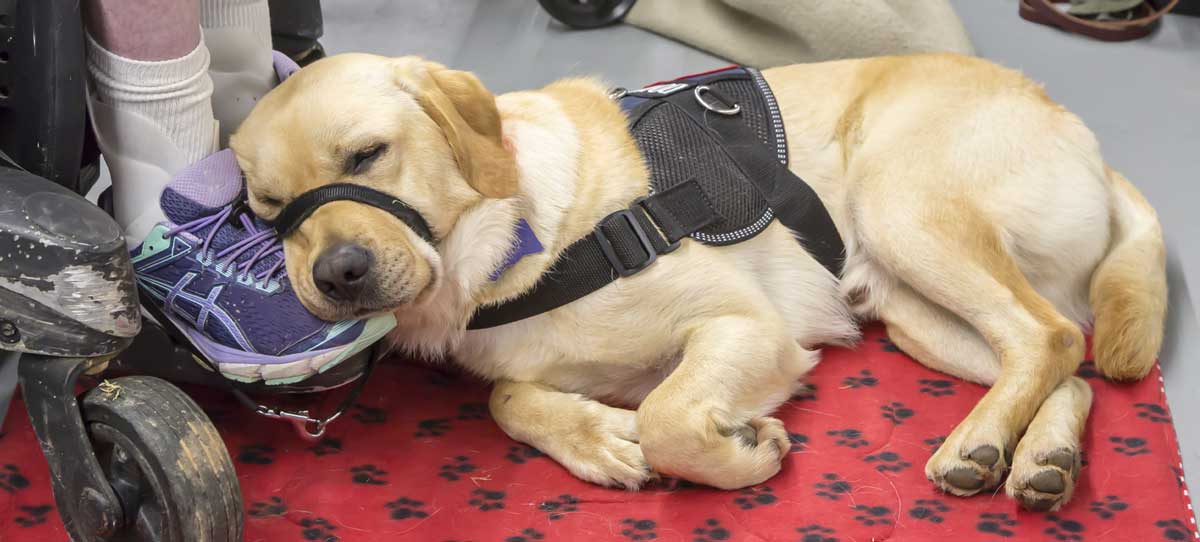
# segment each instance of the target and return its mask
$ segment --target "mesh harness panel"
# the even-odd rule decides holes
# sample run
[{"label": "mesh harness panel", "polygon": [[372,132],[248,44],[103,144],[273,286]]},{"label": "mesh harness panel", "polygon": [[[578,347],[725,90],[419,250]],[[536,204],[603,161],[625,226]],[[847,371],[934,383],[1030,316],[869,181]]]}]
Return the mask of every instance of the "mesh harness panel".
[{"label": "mesh harness panel", "polygon": [[649,194],[601,220],[592,232],[568,246],[534,287],[514,299],[478,309],[467,329],[483,329],[518,321],[557,308],[648,267],[660,256],[674,251],[684,237],[719,247],[752,238],[777,220],[789,228],[803,247],[832,274],[841,275],[845,248],[830,215],[810,186],[787,169],[787,148],[780,111],[762,75],[754,69],[737,67],[683,78],[620,94],[620,105],[629,119],[630,130],[651,172]]}]

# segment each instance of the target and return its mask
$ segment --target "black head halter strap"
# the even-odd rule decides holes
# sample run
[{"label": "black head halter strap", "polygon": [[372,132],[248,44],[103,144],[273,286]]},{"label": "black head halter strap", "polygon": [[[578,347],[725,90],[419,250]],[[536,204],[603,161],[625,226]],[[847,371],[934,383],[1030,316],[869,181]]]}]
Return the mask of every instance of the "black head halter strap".
[{"label": "black head halter strap", "polygon": [[274,220],[268,222],[281,238],[287,237],[306,219],[321,206],[332,201],[352,201],[369,205],[388,212],[406,224],[416,233],[428,242],[433,243],[434,238],[428,224],[420,213],[394,196],[361,185],[346,183],[337,183],[319,187],[302,194],[287,204]]}]

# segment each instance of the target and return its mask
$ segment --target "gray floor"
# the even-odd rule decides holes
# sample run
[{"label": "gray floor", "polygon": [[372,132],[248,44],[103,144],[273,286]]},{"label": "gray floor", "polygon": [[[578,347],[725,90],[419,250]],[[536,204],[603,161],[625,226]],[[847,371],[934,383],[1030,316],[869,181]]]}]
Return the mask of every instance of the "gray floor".
[{"label": "gray floor", "polygon": [[[1127,43],[1102,43],[1030,24],[1018,18],[1014,0],[952,0],[980,55],[1021,70],[1046,84],[1049,94],[1075,112],[1099,135],[1107,160],[1140,186],[1159,212],[1169,243],[1172,301],[1168,339],[1162,354],[1167,391],[1184,453],[1185,468],[1192,487],[1200,487],[1200,359],[1200,331],[1194,307],[1200,305],[1200,245],[1195,238],[1200,229],[1200,186],[1195,177],[1200,161],[1200,18],[1168,16],[1160,31],[1148,39]],[[617,84],[634,85],[724,65],[725,61],[626,25],[591,31],[571,31],[553,22],[532,0],[457,0],[450,2],[371,0],[325,0],[326,35],[323,42],[329,52],[362,51],[388,55],[418,54],[457,68],[474,71],[495,93],[534,87],[566,75],[597,74]]]}]

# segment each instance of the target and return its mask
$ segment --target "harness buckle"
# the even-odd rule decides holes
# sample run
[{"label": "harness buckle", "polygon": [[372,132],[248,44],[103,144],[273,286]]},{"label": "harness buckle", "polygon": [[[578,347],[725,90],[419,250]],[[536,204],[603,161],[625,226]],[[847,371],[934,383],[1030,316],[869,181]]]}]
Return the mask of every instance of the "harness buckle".
[{"label": "harness buckle", "polygon": [[[641,271],[656,261],[658,253],[632,210],[627,208],[613,212],[600,221],[594,229],[594,233],[603,254],[620,276],[627,277]],[[633,231],[639,243],[648,256],[643,262],[628,267],[624,264],[616,253],[611,241],[603,231],[603,226],[616,219],[623,219]]]}]

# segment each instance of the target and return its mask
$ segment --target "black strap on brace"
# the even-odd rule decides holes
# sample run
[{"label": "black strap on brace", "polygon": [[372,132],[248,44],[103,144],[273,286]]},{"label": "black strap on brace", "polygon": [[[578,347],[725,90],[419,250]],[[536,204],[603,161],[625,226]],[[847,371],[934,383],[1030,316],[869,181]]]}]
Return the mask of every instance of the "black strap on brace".
[{"label": "black strap on brace", "polygon": [[[688,181],[657,194],[638,199],[628,208],[612,213],[599,222],[593,232],[566,248],[553,265],[532,288],[513,300],[478,309],[467,329],[484,329],[522,320],[562,306],[597,290],[621,277],[630,276],[651,265],[659,255],[669,253],[677,248],[680,240],[713,222],[717,215],[697,181]],[[831,217],[813,189],[781,163],[772,152],[758,141],[754,133],[737,116],[717,114],[707,110],[694,99],[691,92],[676,92],[668,96],[651,98],[638,108],[669,104],[683,109],[698,126],[716,137],[723,149],[764,197],[780,222],[791,229],[803,247],[832,274],[840,276],[844,262],[844,245]]]},{"label": "black strap on brace", "polygon": [[280,238],[284,238],[291,233],[320,206],[333,201],[346,200],[370,205],[388,212],[406,224],[416,233],[428,242],[434,242],[434,238],[428,224],[420,213],[396,197],[365,186],[348,183],[336,183],[319,187],[305,192],[288,203],[274,219],[268,222],[276,231]]}]

